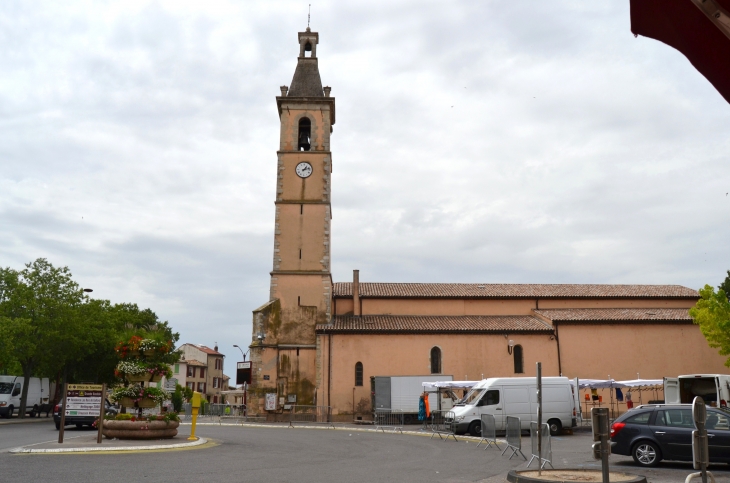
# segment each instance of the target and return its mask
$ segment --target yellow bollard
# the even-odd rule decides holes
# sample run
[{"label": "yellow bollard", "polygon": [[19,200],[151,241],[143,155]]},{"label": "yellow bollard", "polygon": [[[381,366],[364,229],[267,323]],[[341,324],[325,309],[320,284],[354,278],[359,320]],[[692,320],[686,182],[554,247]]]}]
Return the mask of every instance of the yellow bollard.
[{"label": "yellow bollard", "polygon": [[197,419],[198,414],[201,402],[201,395],[198,391],[194,391],[191,403],[192,415],[192,423],[191,434],[188,440],[194,440],[192,441],[199,439],[195,435],[195,431]]}]

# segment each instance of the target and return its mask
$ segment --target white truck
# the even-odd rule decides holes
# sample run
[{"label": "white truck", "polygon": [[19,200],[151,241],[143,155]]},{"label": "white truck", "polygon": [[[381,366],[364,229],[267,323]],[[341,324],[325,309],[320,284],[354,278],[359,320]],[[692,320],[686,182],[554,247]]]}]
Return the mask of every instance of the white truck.
[{"label": "white truck", "polygon": [[[0,417],[10,418],[17,411],[19,413],[24,377],[20,376],[0,376]],[[50,403],[49,378],[30,378],[28,388],[26,407],[26,413],[33,417],[40,414],[41,408],[46,406]]]},{"label": "white truck", "polygon": [[[374,412],[395,411],[403,414],[405,424],[418,422],[419,400],[424,391],[423,382],[453,381],[453,375],[424,375],[422,376],[371,376],[372,407]],[[436,393],[429,393],[429,407],[433,410],[439,407]]]},{"label": "white truck", "polygon": [[664,377],[664,393],[665,403],[670,404],[691,404],[696,396],[702,397],[706,404],[713,407],[723,407],[727,408],[730,401],[730,375],[714,374],[698,374],[694,375],[681,375],[675,378]]},{"label": "white truck", "polygon": [[[494,416],[497,430],[504,431],[506,427],[506,416],[520,417],[522,430],[529,429],[529,423],[537,419],[537,382],[535,377],[511,377],[509,378],[491,378],[482,380],[458,403],[452,408],[456,422],[455,431],[459,435],[468,432],[474,436],[481,436],[481,414],[490,414]],[[548,424],[552,435],[560,434],[563,427],[574,427],[578,424],[579,410],[578,392],[572,381],[565,377],[542,377],[542,409],[543,421]]]}]

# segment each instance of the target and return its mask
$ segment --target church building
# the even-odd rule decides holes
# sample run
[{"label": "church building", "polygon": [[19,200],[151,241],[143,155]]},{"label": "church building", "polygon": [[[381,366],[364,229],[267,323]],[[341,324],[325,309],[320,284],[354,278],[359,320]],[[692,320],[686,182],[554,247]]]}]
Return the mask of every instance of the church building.
[{"label": "church building", "polygon": [[724,359],[710,346],[687,313],[700,297],[695,289],[674,285],[387,283],[360,282],[358,270],[353,271],[353,281],[332,283],[330,245],[332,158],[330,139],[335,121],[335,101],[330,88],[322,86],[316,53],[320,35],[308,29],[299,33],[299,54],[291,86],[283,86],[276,100],[280,121],[280,137],[277,159],[273,260],[269,301],[254,311],[251,349],[252,379],[248,397],[250,413],[276,415],[288,404],[329,406],[342,421],[371,412],[371,376],[448,375],[457,380],[476,380],[488,377],[535,376],[535,362],[541,362],[543,375],[601,379],[659,379],[680,374],[725,372]]}]

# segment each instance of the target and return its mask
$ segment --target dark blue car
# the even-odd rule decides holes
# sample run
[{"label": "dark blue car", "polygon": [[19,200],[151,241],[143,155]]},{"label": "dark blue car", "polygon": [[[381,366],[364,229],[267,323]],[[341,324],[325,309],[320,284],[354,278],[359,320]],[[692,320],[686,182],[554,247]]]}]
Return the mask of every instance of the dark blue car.
[{"label": "dark blue car", "polygon": [[[656,466],[662,459],[684,461],[692,461],[692,431],[696,429],[693,421],[691,405],[661,405],[642,405],[620,416],[611,426],[611,437],[612,453],[634,457],[634,461],[641,466]],[[720,409],[708,407],[706,423],[708,435],[710,463],[730,462],[730,411],[724,408]]]}]

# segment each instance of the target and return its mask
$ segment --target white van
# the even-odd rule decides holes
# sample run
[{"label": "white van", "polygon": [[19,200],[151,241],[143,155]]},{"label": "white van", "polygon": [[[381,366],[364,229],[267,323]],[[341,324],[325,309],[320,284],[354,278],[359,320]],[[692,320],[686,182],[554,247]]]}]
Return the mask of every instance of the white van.
[{"label": "white van", "polygon": [[[537,420],[537,383],[535,377],[515,377],[513,378],[491,378],[480,381],[461,401],[452,408],[455,416],[457,434],[462,434],[468,431],[473,436],[481,436],[481,414],[491,414],[495,417],[496,429],[504,432],[506,425],[506,416],[520,417],[522,429],[529,429],[530,422]],[[547,422],[553,435],[560,434],[563,427],[575,427],[577,423],[577,392],[567,377],[542,377],[542,409],[543,421]]]},{"label": "white van", "polygon": [[696,396],[702,397],[706,404],[713,407],[723,407],[727,408],[730,401],[730,375],[714,374],[698,374],[696,375],[681,375],[676,378],[664,377],[664,391],[665,403],[670,404],[691,404]]},{"label": "white van", "polygon": [[[16,410],[19,410],[23,384],[24,380],[23,376],[0,376],[0,417],[10,418]],[[26,407],[26,413],[33,417],[40,413],[41,406],[49,404],[49,378],[30,378],[29,382]]]}]

